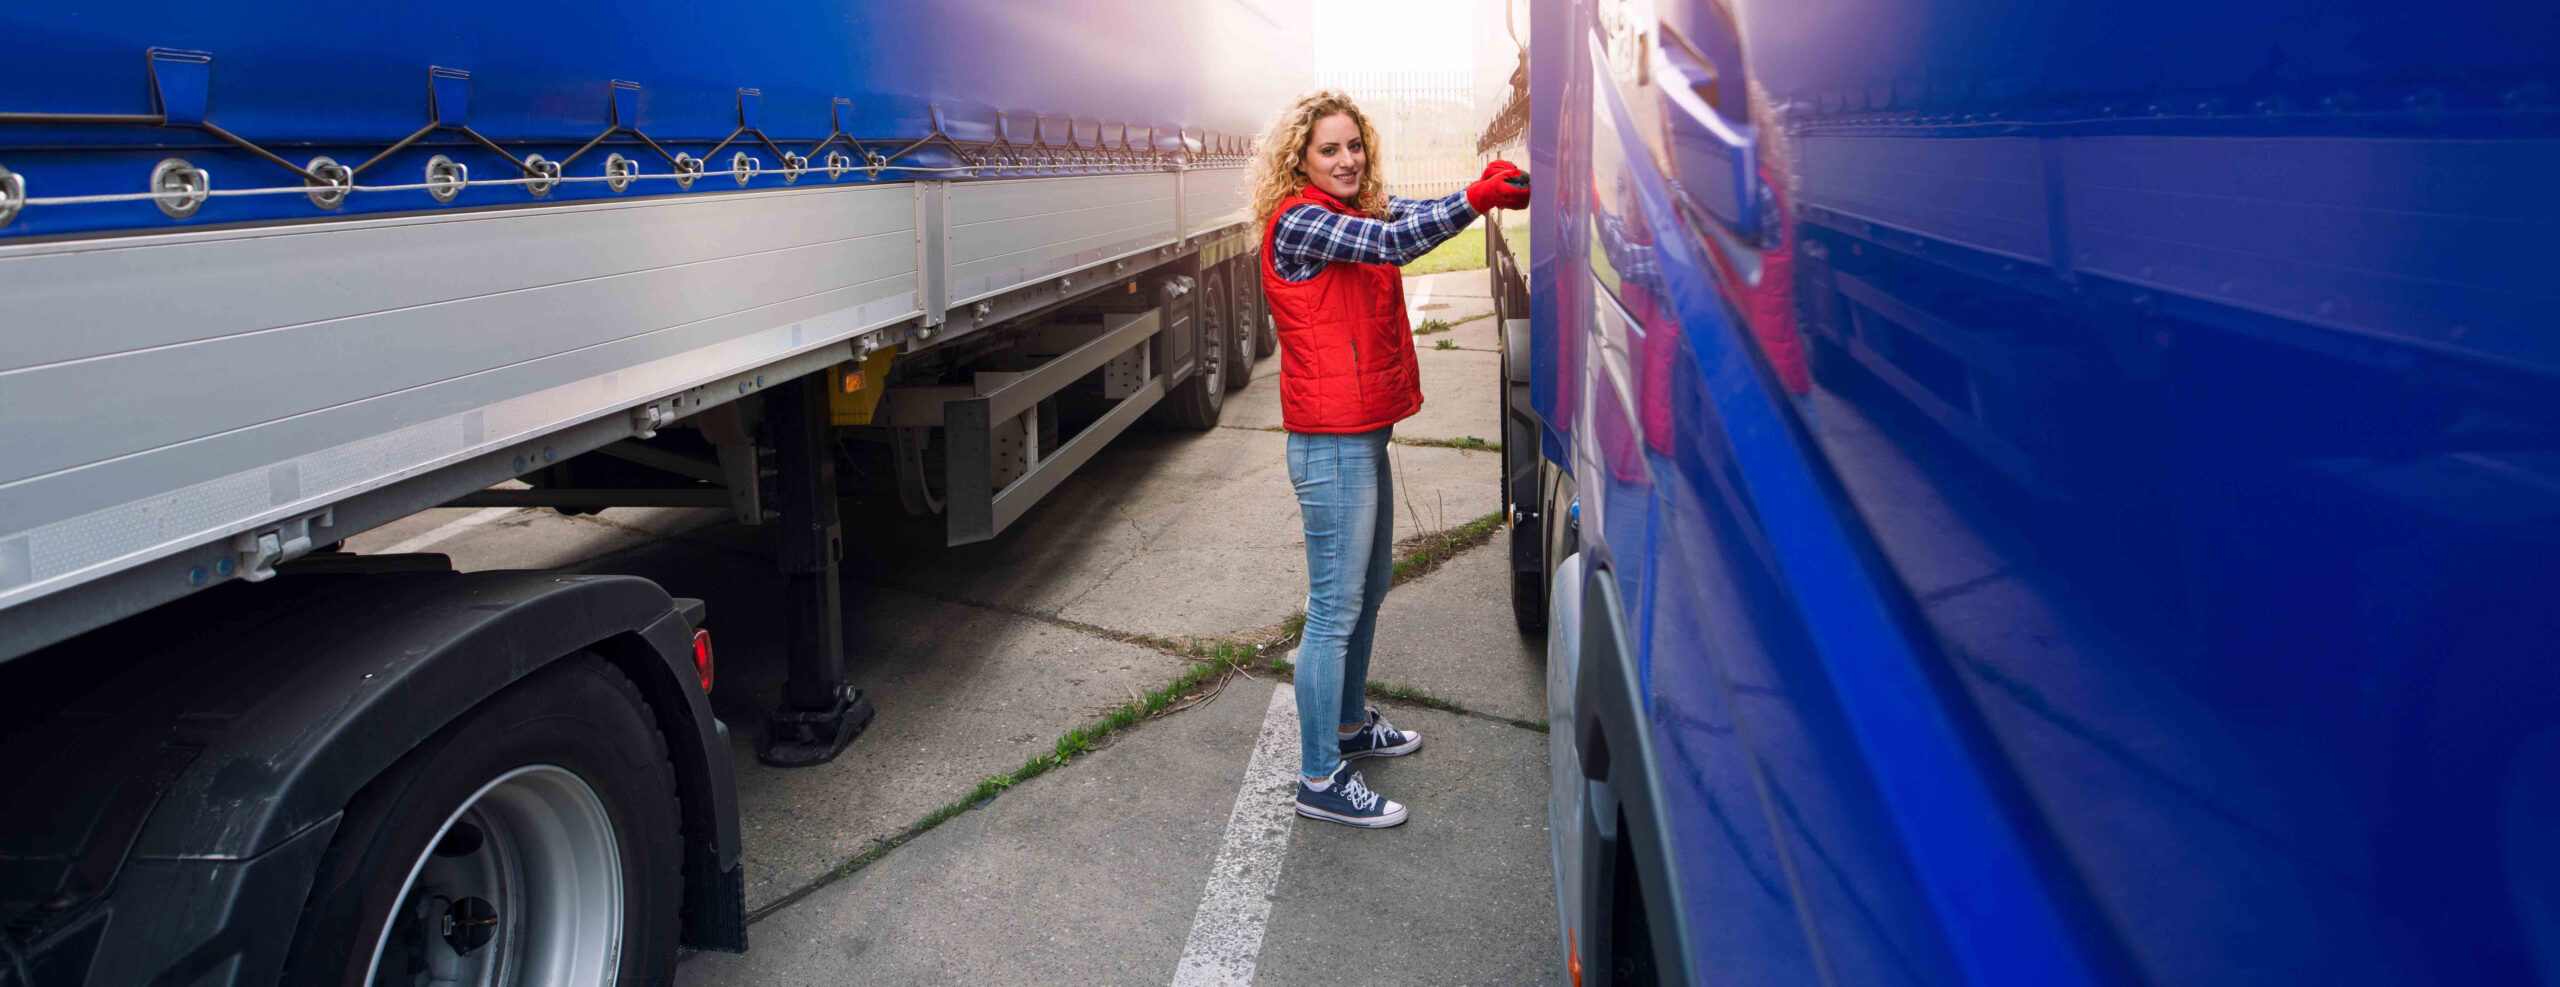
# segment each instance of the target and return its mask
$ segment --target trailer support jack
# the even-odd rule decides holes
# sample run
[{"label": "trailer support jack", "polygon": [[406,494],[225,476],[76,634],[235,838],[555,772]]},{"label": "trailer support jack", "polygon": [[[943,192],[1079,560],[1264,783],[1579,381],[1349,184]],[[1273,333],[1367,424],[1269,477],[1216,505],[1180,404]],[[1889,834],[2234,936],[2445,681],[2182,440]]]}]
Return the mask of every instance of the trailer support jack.
[{"label": "trailer support jack", "polygon": [[782,701],[768,716],[765,735],[758,744],[758,760],[776,767],[810,766],[831,761],[870,724],[874,711],[866,696],[846,683],[839,567],[842,546],[832,454],[827,439],[830,428],[823,375],[811,375],[768,393],[764,419],[770,431],[776,473],[770,484],[780,514],[775,541],[776,560],[785,578],[784,614],[787,672]]}]

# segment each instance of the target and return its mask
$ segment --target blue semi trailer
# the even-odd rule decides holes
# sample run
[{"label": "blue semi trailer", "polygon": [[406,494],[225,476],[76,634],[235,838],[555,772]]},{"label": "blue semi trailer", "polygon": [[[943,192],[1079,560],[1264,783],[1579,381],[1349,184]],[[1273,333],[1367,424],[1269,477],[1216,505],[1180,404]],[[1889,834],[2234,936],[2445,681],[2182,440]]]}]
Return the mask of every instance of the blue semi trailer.
[{"label": "blue semi trailer", "polygon": [[1525,143],[1539,181],[1527,250],[1495,246],[1506,327],[1507,478],[1522,625],[1548,634],[1558,908],[1576,982],[1975,984],[2545,983],[2560,980],[2560,581],[2560,195],[2560,7],[2493,3],[2028,3],[2005,0],[1561,0],[1532,4],[1526,126],[1486,137]]},{"label": "blue semi trailer", "polygon": [[744,949],[746,909],[728,727],[713,715],[714,658],[701,605],[642,578],[453,570],[443,555],[353,555],[347,538],[433,506],[704,506],[774,530],[787,681],[753,733],[755,758],[780,767],[824,763],[857,737],[873,711],[847,683],[838,562],[844,541],[905,519],[839,513],[838,475],[869,479],[956,544],[992,539],[1134,422],[1206,429],[1272,342],[1252,271],[1241,181],[1246,132],[1308,82],[1308,32],[1259,4],[1121,0],[1028,6],[995,0],[381,8],[143,0],[0,10],[0,762],[0,984],[663,984],[680,949]]}]

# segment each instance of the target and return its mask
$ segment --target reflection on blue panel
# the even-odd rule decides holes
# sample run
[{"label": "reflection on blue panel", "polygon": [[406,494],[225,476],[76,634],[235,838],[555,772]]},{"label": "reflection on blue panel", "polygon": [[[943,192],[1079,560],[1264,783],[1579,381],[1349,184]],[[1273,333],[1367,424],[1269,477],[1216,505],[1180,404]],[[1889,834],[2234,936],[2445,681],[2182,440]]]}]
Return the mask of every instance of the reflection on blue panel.
[{"label": "reflection on blue panel", "polygon": [[[1541,405],[1597,523],[1584,530],[1641,616],[1649,695],[1704,978],[1721,983],[2036,983],[2072,975],[2168,984],[2560,982],[2560,451],[2560,286],[2560,100],[2560,13],[2545,5],[2124,5],[1822,0],[1731,4],[1749,71],[1785,136],[1767,151],[1795,235],[1777,244],[1735,236],[1645,144],[1661,97],[1610,46],[1646,43],[1637,31],[1579,33],[1555,132],[1569,177],[1556,256],[1538,258],[1557,310],[1536,366]],[[2017,951],[2048,948],[2063,974],[2030,976]],[[1716,15],[1703,0],[1663,13],[1686,31]],[[1798,348],[1810,358],[1809,391],[1780,380]]]}]

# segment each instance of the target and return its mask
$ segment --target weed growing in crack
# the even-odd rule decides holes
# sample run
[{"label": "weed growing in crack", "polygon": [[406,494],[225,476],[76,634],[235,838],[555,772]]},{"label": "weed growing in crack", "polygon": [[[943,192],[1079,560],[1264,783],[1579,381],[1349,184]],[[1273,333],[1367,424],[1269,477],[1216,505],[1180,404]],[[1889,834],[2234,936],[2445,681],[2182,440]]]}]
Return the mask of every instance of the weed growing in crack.
[{"label": "weed growing in crack", "polygon": [[1502,448],[1499,443],[1491,442],[1472,436],[1458,438],[1413,438],[1397,437],[1392,440],[1400,445],[1457,449],[1468,451],[1482,451],[1499,452]]},{"label": "weed growing in crack", "polygon": [[[1172,680],[1114,708],[1095,721],[1066,731],[1046,750],[1009,772],[984,778],[967,794],[934,810],[892,837],[874,840],[874,845],[814,882],[748,915],[751,924],[789,905],[822,886],[861,870],[887,853],[963,813],[982,806],[1004,792],[1100,748],[1107,739],[1145,719],[1190,708],[1215,697],[1230,675],[1243,672],[1257,655],[1253,646],[1233,641],[1210,644],[1195,640],[1185,649],[1208,657],[1191,664]],[[1176,642],[1160,638],[1153,640],[1170,646]]]},{"label": "weed growing in crack", "polygon": [[1502,528],[1503,515],[1497,511],[1449,530],[1424,533],[1410,537],[1399,547],[1402,551],[1394,566],[1394,583],[1400,585],[1433,571],[1459,553],[1487,542]]}]

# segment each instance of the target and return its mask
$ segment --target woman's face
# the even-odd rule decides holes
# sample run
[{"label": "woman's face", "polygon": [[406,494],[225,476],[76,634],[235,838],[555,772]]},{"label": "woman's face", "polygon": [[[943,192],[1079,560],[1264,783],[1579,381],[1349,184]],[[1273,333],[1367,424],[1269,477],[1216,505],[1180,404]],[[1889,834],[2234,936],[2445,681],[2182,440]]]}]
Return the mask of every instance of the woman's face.
[{"label": "woman's face", "polygon": [[1319,119],[1315,124],[1300,167],[1311,185],[1346,204],[1355,204],[1366,166],[1368,151],[1358,126],[1348,114],[1337,113]]}]

